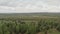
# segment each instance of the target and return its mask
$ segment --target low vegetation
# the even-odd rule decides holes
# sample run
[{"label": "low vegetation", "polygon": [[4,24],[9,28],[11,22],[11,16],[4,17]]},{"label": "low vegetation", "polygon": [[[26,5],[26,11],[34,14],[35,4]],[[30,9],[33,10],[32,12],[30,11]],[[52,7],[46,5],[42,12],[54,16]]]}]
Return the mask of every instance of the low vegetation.
[{"label": "low vegetation", "polygon": [[18,16],[8,16],[10,17],[6,16],[4,17],[0,17],[0,34],[60,34],[60,17],[54,17],[50,16],[52,17],[48,16],[50,17],[45,16],[43,17],[44,16],[39,17],[38,15],[38,17],[34,17],[30,16],[31,17],[27,16],[28,17],[24,16],[26,17]]},{"label": "low vegetation", "polygon": [[[51,33],[52,34],[52,31],[55,31],[60,32],[60,18],[59,17],[53,18],[46,17],[48,18],[42,17],[30,17],[32,18],[24,17],[26,18],[22,17],[24,18],[16,17],[6,17],[4,18],[0,18],[0,34],[49,34]],[[42,33],[42,32],[43,32],[44,33]]]}]

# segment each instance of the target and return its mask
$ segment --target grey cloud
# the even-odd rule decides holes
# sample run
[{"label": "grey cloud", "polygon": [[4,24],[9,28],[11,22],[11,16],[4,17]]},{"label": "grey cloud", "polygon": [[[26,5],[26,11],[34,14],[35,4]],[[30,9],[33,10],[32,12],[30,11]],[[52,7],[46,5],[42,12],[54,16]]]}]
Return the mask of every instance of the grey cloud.
[{"label": "grey cloud", "polygon": [[0,0],[0,5],[7,6],[11,6],[16,7],[18,4],[23,3],[29,3],[34,4],[38,2],[39,2],[43,1],[41,2],[45,3],[49,5],[53,5],[60,6],[60,0]]},{"label": "grey cloud", "polygon": [[[8,12],[14,12],[15,11],[15,12],[20,12],[21,10],[22,12],[27,12],[30,11],[30,12],[37,12],[38,11],[38,12],[41,12],[41,11],[44,12],[47,11],[48,12],[48,11],[50,12],[51,11],[51,12],[58,11],[58,12],[60,11],[60,4],[59,3],[60,3],[60,0],[0,0],[0,6],[8,6],[6,10],[3,7],[2,10],[0,9],[0,11],[3,11],[4,12],[4,10]],[[12,8],[16,8],[13,11]],[[13,7],[9,9],[9,7]],[[58,7],[56,8],[56,7]],[[1,7],[0,7],[1,8]],[[16,11],[15,10],[16,10]]]}]

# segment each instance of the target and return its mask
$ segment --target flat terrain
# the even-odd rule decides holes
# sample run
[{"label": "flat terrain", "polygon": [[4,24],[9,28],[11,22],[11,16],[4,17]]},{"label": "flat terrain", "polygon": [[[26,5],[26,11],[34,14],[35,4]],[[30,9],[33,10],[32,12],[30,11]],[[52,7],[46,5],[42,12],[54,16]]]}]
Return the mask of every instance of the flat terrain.
[{"label": "flat terrain", "polygon": [[60,34],[60,13],[8,13],[10,14],[6,13],[1,14],[3,13],[1,13],[0,16],[0,34]]}]

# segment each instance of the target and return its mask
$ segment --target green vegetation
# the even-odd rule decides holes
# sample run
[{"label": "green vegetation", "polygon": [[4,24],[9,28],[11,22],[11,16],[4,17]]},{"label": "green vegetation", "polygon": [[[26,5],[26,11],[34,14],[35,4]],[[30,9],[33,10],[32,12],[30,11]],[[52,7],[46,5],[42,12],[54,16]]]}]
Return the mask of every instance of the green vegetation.
[{"label": "green vegetation", "polygon": [[11,16],[7,15],[9,16],[6,15],[4,16],[0,16],[0,34],[60,34],[60,17],[54,16],[36,16],[38,17],[34,16],[18,16],[20,15],[16,16],[18,15],[13,16],[9,15]]}]

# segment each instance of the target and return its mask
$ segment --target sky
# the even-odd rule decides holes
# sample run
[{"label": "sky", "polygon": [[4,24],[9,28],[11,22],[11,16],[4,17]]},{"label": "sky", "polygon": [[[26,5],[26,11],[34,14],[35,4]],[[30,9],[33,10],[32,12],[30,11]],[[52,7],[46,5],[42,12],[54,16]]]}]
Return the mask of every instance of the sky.
[{"label": "sky", "polygon": [[39,12],[60,12],[60,0],[0,0],[0,13],[26,13]]}]

